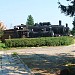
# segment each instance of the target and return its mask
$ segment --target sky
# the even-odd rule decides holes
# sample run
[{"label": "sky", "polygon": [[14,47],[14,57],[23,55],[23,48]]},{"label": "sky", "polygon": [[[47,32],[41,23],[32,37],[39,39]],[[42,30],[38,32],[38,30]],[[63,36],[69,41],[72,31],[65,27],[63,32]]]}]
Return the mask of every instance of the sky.
[{"label": "sky", "polygon": [[[74,17],[66,16],[64,15],[66,14],[61,13],[60,9],[58,7],[58,2],[57,4],[58,0],[4,0],[0,0],[0,22],[3,22],[4,24],[7,28],[7,29],[12,28],[17,25],[24,24],[26,24],[27,19],[28,15],[32,15],[33,18],[35,23],[44,22],[49,22],[53,25],[57,25],[59,24],[59,20],[63,21],[62,22],[62,25],[66,26],[65,25],[67,22],[71,30],[73,26],[72,24],[73,18]],[[67,4],[66,0],[59,0],[62,4]]]}]

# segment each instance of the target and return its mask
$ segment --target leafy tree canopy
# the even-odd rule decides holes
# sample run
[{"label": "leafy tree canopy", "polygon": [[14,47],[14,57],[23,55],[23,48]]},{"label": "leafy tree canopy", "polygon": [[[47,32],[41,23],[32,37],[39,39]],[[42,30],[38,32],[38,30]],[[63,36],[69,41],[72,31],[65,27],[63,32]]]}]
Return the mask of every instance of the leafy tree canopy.
[{"label": "leafy tree canopy", "polygon": [[3,22],[0,22],[0,38],[2,36],[4,32],[3,32],[6,28]]},{"label": "leafy tree canopy", "polygon": [[68,6],[61,4],[59,1],[58,4],[59,2],[59,7],[61,10],[61,12],[72,17],[75,16],[75,0],[65,0],[70,2],[70,4],[66,5]]},{"label": "leafy tree canopy", "polygon": [[66,1],[71,3],[67,5],[67,6],[62,4],[59,2],[58,1],[59,7],[60,8],[62,13],[66,14],[68,16],[74,17],[74,20],[72,24],[73,24],[73,28],[71,32],[74,36],[75,34],[75,0],[66,0]]},{"label": "leafy tree canopy", "polygon": [[30,25],[30,26],[34,25],[34,20],[32,16],[33,15],[28,15],[28,16],[27,20],[26,25]]},{"label": "leafy tree canopy", "polygon": [[72,24],[73,24],[73,27],[71,32],[73,36],[74,34],[75,36],[75,17],[74,20]]}]

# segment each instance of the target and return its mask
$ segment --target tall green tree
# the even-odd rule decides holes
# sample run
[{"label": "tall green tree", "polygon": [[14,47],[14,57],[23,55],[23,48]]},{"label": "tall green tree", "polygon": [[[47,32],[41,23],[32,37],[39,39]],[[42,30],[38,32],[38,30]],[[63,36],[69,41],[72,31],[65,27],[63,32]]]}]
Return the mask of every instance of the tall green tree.
[{"label": "tall green tree", "polygon": [[67,6],[62,4],[59,2],[58,1],[59,7],[60,8],[62,13],[66,14],[68,16],[74,17],[74,20],[72,24],[73,24],[72,34],[75,35],[75,0],[66,0],[66,1],[71,3],[67,5]]},{"label": "tall green tree", "polygon": [[73,27],[71,32],[73,36],[74,34],[75,36],[75,17],[74,20],[72,24],[73,24]]},{"label": "tall green tree", "polygon": [[34,20],[32,16],[33,15],[28,15],[28,16],[27,20],[26,25],[33,26],[34,24]]}]

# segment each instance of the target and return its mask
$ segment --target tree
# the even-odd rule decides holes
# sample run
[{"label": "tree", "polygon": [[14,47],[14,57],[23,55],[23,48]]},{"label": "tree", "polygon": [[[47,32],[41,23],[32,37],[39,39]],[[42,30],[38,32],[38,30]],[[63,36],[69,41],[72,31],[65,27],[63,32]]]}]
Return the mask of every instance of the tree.
[{"label": "tree", "polygon": [[75,30],[75,19],[73,22],[73,30]]},{"label": "tree", "polygon": [[72,24],[73,24],[73,27],[71,32],[73,36],[74,34],[75,36],[75,17],[74,20]]},{"label": "tree", "polygon": [[73,35],[75,35],[75,0],[65,0],[70,2],[70,4],[66,6],[67,5],[63,5],[59,2],[58,1],[59,5],[59,9],[60,8],[62,13],[66,14],[68,16],[74,17],[74,20],[72,24],[73,24],[73,28],[71,32],[72,32]]},{"label": "tree", "polygon": [[59,7],[61,10],[61,12],[67,15],[69,15],[73,17],[74,15],[75,17],[75,0],[65,0],[70,2],[70,4],[66,6],[67,5],[62,5],[59,1],[58,4],[59,2]]},{"label": "tree", "polygon": [[7,28],[5,27],[3,22],[0,22],[0,38],[3,34],[3,31]]},{"label": "tree", "polygon": [[30,26],[34,25],[34,20],[32,16],[30,15],[29,14],[27,20],[26,25],[30,25]]}]

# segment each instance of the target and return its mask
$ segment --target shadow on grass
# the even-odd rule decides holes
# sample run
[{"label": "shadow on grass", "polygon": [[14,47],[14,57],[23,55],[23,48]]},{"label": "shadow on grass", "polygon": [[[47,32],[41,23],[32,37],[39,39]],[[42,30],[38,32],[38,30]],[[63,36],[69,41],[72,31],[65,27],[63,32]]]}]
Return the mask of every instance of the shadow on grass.
[{"label": "shadow on grass", "polygon": [[[36,74],[34,75],[46,75],[54,74],[56,71],[61,70],[67,67],[64,65],[68,64],[72,63],[70,64],[75,64],[75,59],[72,55],[64,53],[60,53],[62,54],[58,54],[55,56],[51,56],[44,54],[25,54],[19,55],[23,62]],[[75,67],[73,68],[75,69]],[[75,74],[75,70],[74,71]],[[72,75],[74,75],[73,73]],[[49,74],[47,74],[47,73],[48,73]]]}]

